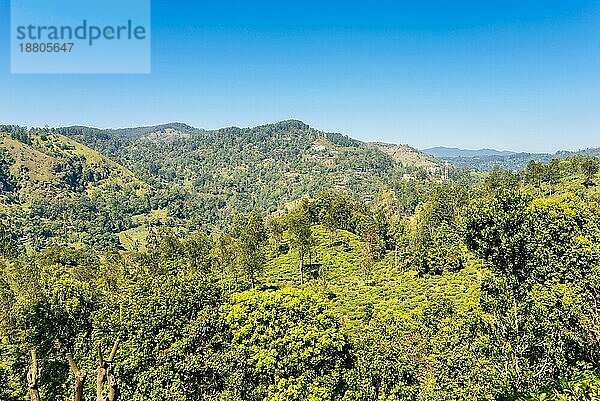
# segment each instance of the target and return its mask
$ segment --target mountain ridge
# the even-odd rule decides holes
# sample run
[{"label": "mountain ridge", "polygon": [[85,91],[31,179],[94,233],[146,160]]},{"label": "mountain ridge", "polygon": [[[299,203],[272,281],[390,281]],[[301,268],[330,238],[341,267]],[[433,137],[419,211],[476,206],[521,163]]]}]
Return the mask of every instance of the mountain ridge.
[{"label": "mountain ridge", "polygon": [[435,157],[442,158],[468,157],[489,156],[508,156],[519,153],[513,151],[492,149],[488,148],[476,149],[465,149],[454,147],[438,146],[436,147],[422,149],[421,152]]}]

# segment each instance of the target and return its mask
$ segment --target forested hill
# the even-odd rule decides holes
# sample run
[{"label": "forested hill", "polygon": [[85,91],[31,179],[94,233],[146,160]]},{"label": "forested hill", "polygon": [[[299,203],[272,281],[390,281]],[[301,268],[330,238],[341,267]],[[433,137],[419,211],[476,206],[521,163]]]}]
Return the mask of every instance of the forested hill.
[{"label": "forested hill", "polygon": [[398,191],[408,212],[412,211],[420,199],[419,188],[429,182],[440,182],[442,172],[436,160],[407,146],[383,144],[367,144],[336,133],[325,133],[293,120],[251,128],[232,127],[216,130],[201,130],[179,122],[156,126],[108,130],[79,126],[60,128],[27,129],[16,126],[0,126],[0,150],[2,154],[2,212],[13,216],[24,241],[37,248],[53,243],[89,245],[101,249],[118,246],[130,247],[144,239],[151,227],[166,225],[184,232],[221,227],[229,223],[235,214],[259,210],[266,214],[281,213],[302,199],[328,190],[368,202],[379,198],[390,191]]},{"label": "forested hill", "polygon": [[104,248],[117,246],[118,240],[115,234],[128,228],[133,215],[150,211],[148,196],[151,190],[148,184],[137,178],[134,173],[104,155],[58,133],[52,129],[25,129],[13,126],[0,128],[0,218],[19,233],[20,241],[34,248],[40,248],[56,241],[79,246],[85,244]]},{"label": "forested hill", "polygon": [[324,133],[299,121],[291,120],[250,128],[233,127],[210,131],[197,129],[179,123],[150,127],[103,131],[91,128],[79,127],[60,128],[58,131],[110,157],[133,171],[136,175],[155,188],[164,191],[170,214],[177,217],[185,215],[187,220],[217,223],[233,212],[249,211],[257,208],[269,213],[280,210],[304,197],[331,190],[348,194],[354,197],[369,200],[404,179],[439,180],[440,171],[435,169],[435,160],[407,147],[402,154],[390,154],[379,147],[366,144],[337,133]]},{"label": "forested hill", "polygon": [[[210,185],[210,192],[226,187],[234,189],[241,194],[252,192],[260,193],[261,186],[285,190],[280,195],[287,199],[296,199],[300,193],[310,194],[333,185],[345,187],[356,194],[377,191],[377,186],[365,185],[367,181],[380,184],[394,174],[415,171],[424,166],[436,166],[435,160],[409,147],[404,147],[403,158],[385,151],[383,145],[394,148],[394,145],[363,143],[338,133],[326,133],[310,127],[301,121],[290,120],[251,128],[232,127],[209,131],[195,128],[179,123],[148,127],[108,130],[80,127],[59,128],[58,131],[117,160],[129,167],[145,180],[158,185],[175,181],[188,183],[194,190],[205,193]],[[253,202],[260,202],[261,195],[247,199]]]}]

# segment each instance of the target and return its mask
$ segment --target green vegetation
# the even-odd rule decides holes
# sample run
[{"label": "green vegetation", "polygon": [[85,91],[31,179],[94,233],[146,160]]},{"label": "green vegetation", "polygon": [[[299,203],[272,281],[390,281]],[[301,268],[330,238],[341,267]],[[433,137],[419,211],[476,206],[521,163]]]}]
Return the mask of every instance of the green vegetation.
[{"label": "green vegetation", "polygon": [[[197,130],[182,124],[114,131],[75,127],[60,130],[5,127],[0,149],[0,400],[19,401],[27,395],[26,373],[30,350],[35,349],[42,370],[38,388],[43,400],[71,400],[73,379],[65,355],[70,352],[88,375],[96,369],[95,347],[108,348],[116,338],[121,339],[114,370],[123,400],[376,401],[423,400],[598,400],[600,391],[600,193],[597,158],[585,154],[545,163],[531,162],[521,171],[494,170],[473,176],[451,168],[448,181],[441,179],[436,160],[412,154],[413,162],[401,163],[399,150],[361,143],[341,135],[321,133],[295,121],[249,129]],[[95,392],[93,380],[86,381],[84,394]]]},{"label": "green vegetation", "polygon": [[565,151],[559,151],[554,154],[540,153],[514,153],[510,152],[504,155],[483,155],[465,156],[449,157],[441,158],[448,161],[458,168],[467,169],[473,171],[492,171],[495,167],[515,171],[523,170],[532,160],[538,163],[548,164],[553,160],[561,160],[580,155],[585,156],[600,156],[600,148],[591,148],[575,152]]}]

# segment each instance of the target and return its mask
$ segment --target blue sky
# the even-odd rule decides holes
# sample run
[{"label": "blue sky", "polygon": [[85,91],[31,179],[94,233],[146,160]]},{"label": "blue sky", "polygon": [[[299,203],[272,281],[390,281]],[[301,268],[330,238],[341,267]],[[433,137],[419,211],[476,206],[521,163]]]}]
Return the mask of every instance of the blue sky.
[{"label": "blue sky", "polygon": [[144,75],[11,75],[9,53],[10,6],[8,0],[0,0],[0,121],[31,126],[82,124],[101,127],[126,127],[180,121],[199,127],[251,126],[295,117],[323,130],[341,132],[359,139],[406,143],[419,148],[442,145],[470,148],[490,147],[522,151],[550,151],[600,146],[600,1],[427,1],[341,2],[233,1],[190,2],[154,0],[152,4],[152,74]]}]

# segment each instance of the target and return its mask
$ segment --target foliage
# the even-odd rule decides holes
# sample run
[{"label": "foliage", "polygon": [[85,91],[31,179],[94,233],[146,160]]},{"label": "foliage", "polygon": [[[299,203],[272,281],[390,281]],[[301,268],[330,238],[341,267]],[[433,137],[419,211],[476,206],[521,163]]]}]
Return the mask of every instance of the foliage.
[{"label": "foliage", "polygon": [[338,400],[345,391],[344,373],[350,367],[351,357],[348,340],[342,331],[340,323],[328,310],[327,303],[311,291],[289,289],[273,292],[261,292],[251,291],[234,295],[230,304],[224,307],[225,319],[232,336],[228,357],[229,362],[228,383],[221,399],[242,400]]},{"label": "foliage", "polygon": [[582,200],[572,195],[529,201],[526,197],[514,192],[501,192],[492,199],[480,202],[473,210],[468,225],[468,240],[471,247],[490,263],[493,273],[482,285],[484,310],[491,314],[495,327],[494,340],[497,344],[495,357],[509,389],[517,393],[541,387],[562,377],[571,377],[581,369],[593,367],[600,356],[598,301],[600,277],[599,260],[600,231],[598,216],[593,214]]},{"label": "foliage", "polygon": [[468,195],[462,187],[443,186],[435,189],[427,200],[418,208],[411,234],[411,246],[414,258],[413,263],[417,271],[421,274],[440,274],[445,271],[457,271],[463,268],[466,262],[466,249],[463,243],[461,235],[463,214],[468,202]]},{"label": "foliage", "polygon": [[221,351],[223,347],[224,335],[218,309],[222,301],[219,290],[199,272],[191,273],[185,270],[173,273],[159,274],[147,271],[142,268],[126,275],[118,293],[99,311],[95,320],[95,338],[103,344],[110,344],[111,340],[117,337],[121,339],[118,375],[122,383],[122,397],[131,401],[152,399],[173,400],[212,400],[222,388],[221,365]]},{"label": "foliage", "polygon": [[570,381],[561,381],[555,388],[537,393],[527,397],[522,397],[527,401],[594,401],[600,399],[600,376],[590,373],[586,373]]},{"label": "foliage", "polygon": [[[117,337],[122,341],[114,366],[124,400],[326,400],[330,401],[469,400],[568,400],[597,398],[600,351],[600,192],[596,186],[598,160],[590,156],[560,155],[523,165],[521,173],[495,169],[489,174],[470,174],[451,168],[448,179],[440,178],[439,162],[429,158],[424,166],[404,165],[401,146],[362,143],[338,134],[322,133],[296,120],[252,128],[206,131],[179,124],[120,130],[100,130],[83,127],[31,129],[0,126],[0,178],[3,182],[0,213],[0,400],[23,400],[26,392],[25,375],[31,349],[36,348],[43,370],[40,390],[44,399],[68,400],[73,382],[64,355],[70,351],[89,376],[96,368],[96,346],[108,347]],[[94,392],[94,380],[87,380],[86,393]],[[526,158],[513,155],[517,165]]]},{"label": "foliage", "polygon": [[258,212],[255,211],[247,215],[239,215],[234,219],[233,226],[233,237],[237,240],[236,249],[237,263],[253,289],[263,272],[265,261],[265,253],[264,249],[267,238],[267,232],[262,218]]},{"label": "foliage", "polygon": [[15,178],[11,172],[10,167],[14,164],[14,160],[10,154],[4,149],[0,149],[0,193],[8,192],[12,192],[17,188],[18,184]]}]

